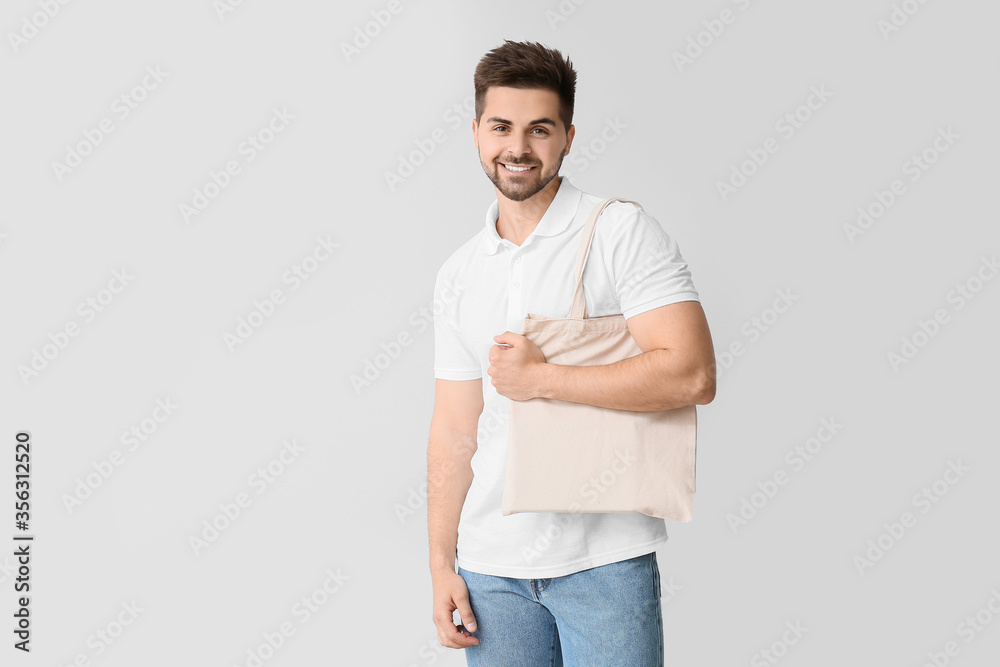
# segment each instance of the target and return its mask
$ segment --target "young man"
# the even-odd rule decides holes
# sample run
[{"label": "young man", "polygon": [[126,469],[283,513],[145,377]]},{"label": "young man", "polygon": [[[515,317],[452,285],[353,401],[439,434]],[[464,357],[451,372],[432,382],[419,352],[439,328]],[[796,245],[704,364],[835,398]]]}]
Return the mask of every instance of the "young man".
[{"label": "young man", "polygon": [[[663,410],[712,402],[715,392],[715,359],[709,328],[689,272],[676,243],[647,212],[627,202],[611,202],[600,216],[583,276],[588,318],[623,313],[631,335],[644,353],[614,364],[574,367],[546,363],[540,349],[519,332],[526,313],[566,318],[575,291],[573,270],[585,221],[601,197],[585,193],[557,174],[576,134],[572,121],[576,74],[568,58],[537,43],[506,42],[483,57],[475,70],[476,116],[471,129],[483,168],[495,187],[496,199],[487,212],[485,227],[447,259],[436,276],[435,296],[446,308],[435,320],[435,400],[428,447],[428,519],[434,620],[442,646],[466,649],[467,664],[511,667],[592,664],[643,667],[662,665],[663,645],[659,573],[655,550],[666,541],[666,521],[638,513],[500,513],[507,461],[507,404],[539,397],[635,411]],[[456,608],[462,618],[460,627],[452,619]]]}]

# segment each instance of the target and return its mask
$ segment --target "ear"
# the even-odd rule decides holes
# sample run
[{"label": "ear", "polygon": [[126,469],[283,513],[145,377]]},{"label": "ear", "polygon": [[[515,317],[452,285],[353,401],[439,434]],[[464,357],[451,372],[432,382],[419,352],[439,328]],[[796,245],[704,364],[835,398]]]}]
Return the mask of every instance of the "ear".
[{"label": "ear", "polygon": [[477,151],[479,150],[478,145],[478,120],[473,118],[472,123],[472,129],[475,147],[476,147]]},{"label": "ear", "polygon": [[567,145],[563,155],[568,155],[575,135],[575,125],[571,125],[567,133]]}]

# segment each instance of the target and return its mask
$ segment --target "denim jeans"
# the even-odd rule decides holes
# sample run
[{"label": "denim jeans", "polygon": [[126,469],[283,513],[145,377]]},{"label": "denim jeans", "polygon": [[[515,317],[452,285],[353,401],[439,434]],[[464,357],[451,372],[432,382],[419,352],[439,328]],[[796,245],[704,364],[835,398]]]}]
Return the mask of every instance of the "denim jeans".
[{"label": "denim jeans", "polygon": [[549,579],[520,579],[481,574],[457,568],[466,583],[478,629],[473,634],[481,643],[464,648],[469,667],[663,667],[663,637],[660,576],[655,552]]}]

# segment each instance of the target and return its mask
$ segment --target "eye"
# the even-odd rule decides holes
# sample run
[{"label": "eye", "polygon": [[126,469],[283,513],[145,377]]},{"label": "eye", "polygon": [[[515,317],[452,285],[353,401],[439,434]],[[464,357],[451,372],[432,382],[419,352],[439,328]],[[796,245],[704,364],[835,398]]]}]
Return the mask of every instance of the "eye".
[{"label": "eye", "polygon": [[[540,136],[548,135],[549,133],[547,129],[540,127],[538,127],[531,131],[540,133]],[[494,132],[507,130],[507,126],[498,124],[492,128]]]}]

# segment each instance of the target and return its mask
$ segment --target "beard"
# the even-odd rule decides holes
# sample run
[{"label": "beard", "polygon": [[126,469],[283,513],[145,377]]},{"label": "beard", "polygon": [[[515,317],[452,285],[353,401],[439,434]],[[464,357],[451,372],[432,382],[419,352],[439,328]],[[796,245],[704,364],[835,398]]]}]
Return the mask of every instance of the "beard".
[{"label": "beard", "polygon": [[[488,165],[480,160],[485,173],[501,193],[510,200],[520,202],[532,197],[543,189],[557,176],[565,155],[560,153],[558,162],[548,171],[542,172],[540,167],[527,175],[515,175],[502,172],[500,161],[492,162]],[[518,167],[519,162],[504,162]],[[534,166],[536,163],[526,163]]]}]

